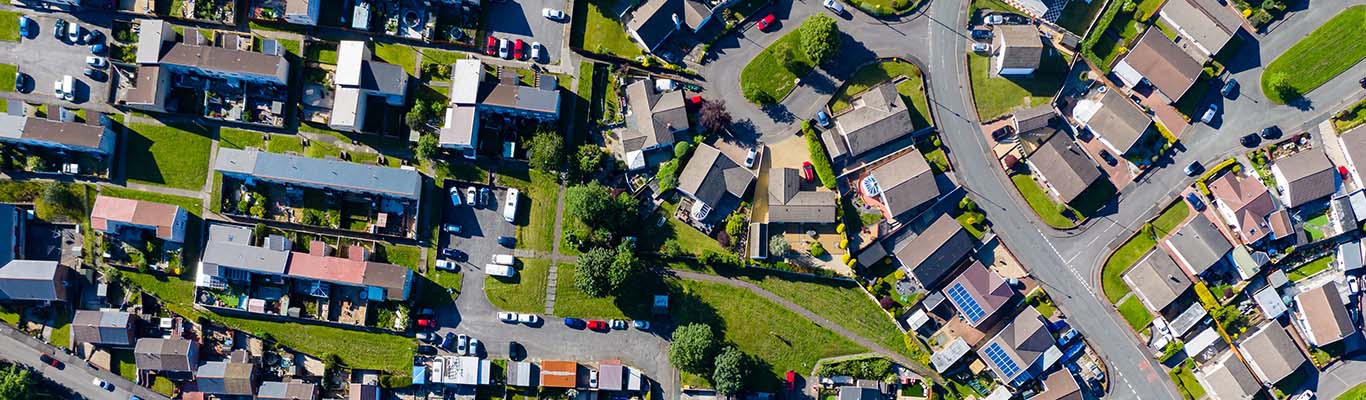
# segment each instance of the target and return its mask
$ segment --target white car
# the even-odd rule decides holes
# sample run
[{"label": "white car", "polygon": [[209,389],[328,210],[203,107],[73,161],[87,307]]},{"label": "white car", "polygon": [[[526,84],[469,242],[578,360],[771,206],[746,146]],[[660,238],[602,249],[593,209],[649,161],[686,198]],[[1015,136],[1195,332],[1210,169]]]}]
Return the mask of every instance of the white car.
[{"label": "white car", "polygon": [[538,42],[533,42],[531,48],[530,59],[534,62],[540,62],[543,50],[543,46]]},{"label": "white car", "polygon": [[469,351],[469,345],[470,339],[467,335],[462,334],[458,335],[456,346],[457,346],[457,353],[461,355],[466,355]]},{"label": "white car", "polygon": [[992,14],[994,15],[989,15],[985,17],[985,23],[988,25],[998,25],[1004,23],[1004,17],[999,14]]},{"label": "white car", "polygon": [[989,52],[990,48],[989,44],[983,43],[972,43],[972,51],[979,53],[985,53]]},{"label": "white car", "polygon": [[1205,113],[1202,115],[1201,120],[1203,123],[1208,124],[1213,120],[1219,108],[1217,104],[1211,104]]},{"label": "white car", "polygon": [[469,343],[468,350],[468,355],[479,356],[480,352],[481,342],[477,339],[471,338]]},{"label": "white car", "polygon": [[1359,279],[1354,276],[1350,276],[1347,278],[1347,282],[1350,292],[1354,294],[1359,293],[1360,289],[1359,283]]},{"label": "white car", "polygon": [[1315,397],[1315,393],[1311,390],[1305,390],[1291,399],[1292,400],[1310,400]]},{"label": "white car", "polygon": [[94,68],[101,69],[106,68],[108,64],[106,60],[103,57],[89,56],[85,58],[87,65]]},{"label": "white car", "polygon": [[518,322],[518,314],[510,312],[498,312],[497,316],[500,321],[507,323],[514,323]]},{"label": "white car", "polygon": [[539,316],[535,314],[523,313],[522,314],[518,314],[517,319],[518,322],[526,324],[537,324],[540,320]]},{"label": "white car", "polygon": [[543,8],[542,14],[545,18],[556,21],[563,21],[567,19],[567,15],[564,11],[556,9],[548,8]]},{"label": "white car", "polygon": [[745,161],[745,168],[751,168],[754,166],[757,155],[757,150],[754,148],[750,148],[747,153]]},{"label": "white car", "polygon": [[460,225],[452,224],[443,224],[442,228],[444,232],[455,234],[459,234],[463,231]]},{"label": "white car", "polygon": [[477,205],[476,196],[476,188],[472,186],[467,188],[466,193],[466,202],[473,207]]},{"label": "white car", "polygon": [[823,0],[822,5],[826,8],[830,10],[839,15],[844,15],[844,9],[843,5],[836,0]]},{"label": "white car", "polygon": [[452,260],[444,259],[438,259],[435,264],[435,268],[439,270],[453,271],[457,269],[456,264]]},{"label": "white car", "polygon": [[511,41],[505,38],[501,38],[499,41],[499,47],[498,52],[500,58],[509,59],[511,56],[510,47],[511,49]]},{"label": "white car", "polygon": [[59,79],[54,81],[53,96],[59,98],[63,98],[64,96],[62,89],[62,80]]}]

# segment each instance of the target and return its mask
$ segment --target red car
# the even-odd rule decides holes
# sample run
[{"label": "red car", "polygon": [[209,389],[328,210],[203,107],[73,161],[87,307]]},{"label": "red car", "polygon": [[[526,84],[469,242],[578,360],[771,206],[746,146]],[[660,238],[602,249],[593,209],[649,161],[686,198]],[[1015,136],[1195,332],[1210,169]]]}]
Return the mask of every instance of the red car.
[{"label": "red car", "polygon": [[436,324],[434,319],[427,317],[421,317],[416,320],[416,324],[417,328],[432,329],[436,328]]},{"label": "red car", "polygon": [[792,370],[788,370],[786,373],[785,385],[785,389],[789,391],[795,390],[796,386],[796,373]]},{"label": "red car", "polygon": [[514,43],[513,51],[514,59],[521,60],[525,58],[525,42],[521,39],[517,39]]},{"label": "red car", "polygon": [[803,179],[809,182],[814,181],[815,176],[814,167],[811,162],[808,161],[803,163],[801,174]]},{"label": "red car", "polygon": [[46,354],[40,354],[40,361],[46,364],[58,369],[62,369],[63,365],[61,361],[57,360],[51,356]]},{"label": "red car", "polygon": [[758,21],[757,25],[758,29],[762,31],[767,31],[769,27],[776,19],[774,15],[770,13]]},{"label": "red car", "polygon": [[1350,173],[1348,169],[1344,166],[1338,166],[1338,171],[1340,175],[1343,180],[1349,180],[1350,178]]},{"label": "red car", "polygon": [[591,330],[601,331],[605,331],[609,329],[607,323],[602,320],[588,320],[587,323],[587,328]]},{"label": "red car", "polygon": [[497,54],[498,39],[490,35],[487,40],[486,50],[486,54],[492,56]]}]

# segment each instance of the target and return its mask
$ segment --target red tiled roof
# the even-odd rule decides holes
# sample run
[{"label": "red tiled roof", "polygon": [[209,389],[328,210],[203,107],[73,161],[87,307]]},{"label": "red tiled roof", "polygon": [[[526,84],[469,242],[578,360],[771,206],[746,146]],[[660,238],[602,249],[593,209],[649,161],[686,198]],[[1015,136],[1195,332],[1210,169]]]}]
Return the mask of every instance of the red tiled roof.
[{"label": "red tiled roof", "polygon": [[1230,172],[1225,174],[1208,185],[1212,195],[1232,211],[1237,220],[1239,234],[1244,243],[1253,243],[1265,237],[1272,230],[1266,218],[1277,209],[1269,191],[1261,181],[1254,177],[1239,176],[1235,173]]},{"label": "red tiled roof", "polygon": [[289,266],[289,275],[293,276],[326,281],[348,283],[356,285],[363,285],[366,263],[367,262],[338,257],[331,257],[299,252],[293,252]]},{"label": "red tiled roof", "polygon": [[107,231],[109,221],[113,221],[142,226],[155,227],[158,238],[169,239],[173,237],[173,226],[180,207],[173,205],[128,199],[117,198],[101,195],[96,200],[91,213],[92,230]]},{"label": "red tiled roof", "polygon": [[543,387],[562,388],[574,388],[577,383],[577,363],[572,361],[543,361],[541,364],[541,383]]}]

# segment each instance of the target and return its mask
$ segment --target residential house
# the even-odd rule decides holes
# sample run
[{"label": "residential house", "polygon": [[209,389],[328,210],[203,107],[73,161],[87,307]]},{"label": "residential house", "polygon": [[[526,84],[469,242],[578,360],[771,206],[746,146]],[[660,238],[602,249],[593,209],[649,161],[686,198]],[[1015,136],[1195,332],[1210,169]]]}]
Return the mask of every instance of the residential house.
[{"label": "residential house", "polygon": [[230,283],[246,284],[252,282],[254,277],[269,278],[285,275],[290,253],[288,249],[257,246],[252,244],[252,229],[246,226],[222,224],[209,224],[208,236],[197,272],[196,286],[224,288]]},{"label": "residential house", "polygon": [[702,29],[712,18],[714,14],[713,8],[700,1],[690,0],[647,0],[631,13],[625,27],[633,39],[651,53],[659,53],[666,50],[660,47],[678,31],[686,30],[696,32]]},{"label": "residential house", "polygon": [[838,391],[837,400],[881,400],[885,398],[884,395],[875,388],[870,387],[848,386],[841,386]]},{"label": "residential house", "polygon": [[1198,61],[1203,62],[1219,53],[1242,28],[1243,20],[1233,9],[1216,0],[1172,0],[1163,4],[1158,13],[1163,21],[1180,35],[1177,44]]},{"label": "residential house", "polygon": [[638,170],[649,166],[646,157],[647,152],[672,146],[676,139],[678,133],[687,131],[690,127],[685,99],[682,90],[662,90],[649,79],[641,79],[627,85],[625,94],[628,108],[625,128],[617,130],[619,139],[613,143],[616,156],[624,162],[630,170]]},{"label": "residential house", "polygon": [[[1115,73],[1127,86],[1136,88],[1143,84],[1151,86],[1154,93],[1160,96],[1168,103],[1175,103],[1190,89],[1199,78],[1203,70],[1203,61],[1198,61],[1181,49],[1158,28],[1149,28],[1133,48],[1113,69]],[[1186,0],[1173,0],[1170,2],[1181,2]]]},{"label": "residential house", "polygon": [[598,384],[597,389],[601,391],[622,391],[625,387],[625,372],[627,368],[618,361],[605,361],[599,365],[598,372]]},{"label": "residential house", "polygon": [[0,114],[0,143],[16,145],[22,151],[28,146],[86,154],[105,161],[112,161],[116,151],[117,131],[113,127],[111,121],[101,113],[89,111],[85,122],[66,121],[60,120],[59,113],[55,113],[48,118],[29,117],[14,113],[23,111],[21,105],[16,104],[9,114]]},{"label": "residential house", "polygon": [[507,377],[506,381],[508,385],[525,388],[540,387],[537,381],[539,377],[539,372],[537,367],[534,363],[527,361],[511,361],[506,368],[506,373]]},{"label": "residential house", "polygon": [[1052,104],[1042,104],[1013,112],[1011,116],[1011,122],[1016,132],[1021,133],[1029,132],[1049,127],[1051,123],[1056,115],[1056,110]]},{"label": "residential house", "polygon": [[942,291],[962,316],[972,327],[987,326],[993,325],[987,321],[995,321],[996,312],[1004,307],[1015,297],[1016,293],[1000,275],[993,271],[989,270],[979,261],[974,261],[954,279],[948,283]]},{"label": "residential house", "polygon": [[468,386],[479,385],[487,385],[491,383],[491,371],[492,365],[490,360],[471,356],[443,356],[434,358],[429,364],[433,372],[432,383],[440,383],[450,385],[464,385]]},{"label": "residential house", "polygon": [[339,285],[364,289],[365,298],[371,301],[404,301],[410,297],[414,278],[411,269],[391,264],[369,261],[370,254],[364,247],[350,246],[345,256],[336,256],[332,247],[324,242],[316,241],[310,244],[308,252],[291,251],[287,240],[279,236],[268,238],[266,247],[251,245],[251,229],[244,226],[214,224],[209,227],[209,236],[198,272],[197,287],[224,288],[230,283],[249,284],[255,278],[275,279],[289,278],[314,289],[311,295],[328,298],[328,285]]},{"label": "residential house", "polygon": [[1344,293],[1340,292],[1338,287],[1334,282],[1330,281],[1323,285],[1300,293],[1296,297],[1297,312],[1293,320],[1302,333],[1302,337],[1312,346],[1321,347],[1334,343],[1352,334],[1355,330],[1353,322],[1343,299]]},{"label": "residential house", "polygon": [[1243,362],[1237,357],[1233,351],[1225,351],[1220,355],[1207,362],[1195,373],[1195,377],[1214,399],[1227,400],[1252,400],[1261,390],[1262,386]]},{"label": "residential house", "polygon": [[219,150],[215,163],[215,170],[229,176],[242,180],[264,181],[299,187],[305,187],[378,196],[382,199],[405,200],[416,204],[422,197],[422,175],[416,171],[411,170],[292,155],[224,148]]},{"label": "residential house", "polygon": [[323,282],[338,285],[366,288],[367,298],[372,301],[405,301],[409,298],[414,277],[411,269],[392,264],[369,261],[370,253],[363,247],[354,245],[349,247],[345,257],[333,255],[333,247],[323,242],[313,242],[308,253],[294,251],[289,258],[287,276],[296,280]]},{"label": "residential house", "polygon": [[138,370],[155,371],[159,376],[164,376],[177,380],[187,380],[192,378],[199,361],[199,344],[190,340],[179,338],[164,339],[160,338],[140,338],[136,343],[133,354]]},{"label": "residential house", "polygon": [[[1351,175],[1351,180],[1355,182],[1362,182],[1363,177],[1366,177],[1366,171],[1362,171],[1366,166],[1366,125],[1362,125],[1341,133],[1337,138],[1338,140]],[[1358,162],[1362,164],[1358,168]]]},{"label": "residential house", "polygon": [[860,157],[879,147],[895,141],[915,130],[907,105],[896,89],[894,81],[887,81],[851,98],[847,109],[834,115],[834,128],[829,130],[822,136],[825,146],[831,157],[836,162]]},{"label": "residential house", "polygon": [[283,18],[286,22],[303,25],[316,26],[319,19],[322,0],[285,0],[285,6]]},{"label": "residential house", "polygon": [[1338,245],[1334,255],[1334,262],[1338,270],[1345,272],[1351,272],[1361,268],[1366,267],[1366,258],[1363,258],[1363,250],[1362,241],[1354,241],[1350,242],[1343,242]]},{"label": "residential house", "polygon": [[257,392],[256,400],[313,400],[317,399],[318,391],[316,385],[310,383],[298,382],[278,382],[273,381],[262,383]]},{"label": "residential house", "polygon": [[1262,382],[1267,385],[1273,385],[1298,370],[1307,360],[1293,340],[1277,321],[1272,320],[1261,325],[1245,335],[1238,345],[1241,353],[1254,375]]},{"label": "residential house", "polygon": [[814,182],[808,182],[802,179],[799,170],[792,168],[772,168],[768,175],[768,223],[796,223],[832,224],[836,222],[836,209],[837,205],[835,193],[821,188]]},{"label": "residential house", "polygon": [[255,364],[247,362],[221,361],[211,361],[198,367],[195,382],[199,392],[223,396],[255,396],[257,378],[255,368]]},{"label": "residential house", "polygon": [[136,340],[136,317],[126,312],[110,310],[106,311],[76,310],[71,323],[72,337],[73,344],[88,343],[94,345],[98,345],[114,347],[133,347]]},{"label": "residential house", "polygon": [[67,301],[70,295],[71,286],[75,284],[71,269],[54,261],[22,260],[11,260],[0,267],[0,300],[22,300],[44,302]]},{"label": "residential house", "polygon": [[522,85],[519,75],[509,69],[496,79],[489,79],[482,62],[477,59],[463,59],[457,61],[452,68],[452,84],[449,103],[444,115],[442,127],[438,130],[438,143],[441,148],[453,151],[468,159],[475,159],[479,144],[480,116],[485,113],[531,119],[546,122],[558,120],[560,96],[558,80],[553,75],[537,75],[535,87]]},{"label": "residential house", "polygon": [[693,218],[702,221],[708,220],[712,210],[723,210],[722,214],[717,217],[723,218],[745,198],[756,178],[752,170],[745,168],[715,147],[705,143],[698,146],[687,164],[681,172],[677,190],[695,201],[690,212]]},{"label": "residential house", "polygon": [[918,235],[900,235],[892,243],[893,253],[903,268],[923,287],[928,290],[934,290],[955,271],[961,262],[971,254],[975,246],[975,239],[956,220],[944,213]]},{"label": "residential house", "polygon": [[[138,66],[132,88],[123,94],[122,103],[128,107],[146,111],[163,112],[168,111],[168,97],[173,87],[192,87],[204,91],[221,87],[215,85],[259,85],[260,91],[281,92],[288,87],[290,67],[284,54],[270,54],[227,47],[218,47],[180,41],[180,34],[164,21],[153,19],[138,20],[139,32],[135,61]],[[278,99],[278,92],[260,106],[272,109],[279,118],[283,101]],[[242,118],[239,122],[255,123],[262,120]],[[185,30],[198,39],[199,31]],[[252,108],[236,110],[245,113],[252,113]],[[284,121],[268,121],[272,125],[278,125]],[[210,108],[206,107],[206,116],[222,118],[208,114]]]},{"label": "residential house", "polygon": [[28,214],[26,210],[10,204],[0,204],[0,269],[11,261],[23,257],[26,239],[27,221]]},{"label": "residential house", "polygon": [[1253,245],[1265,239],[1275,240],[1279,237],[1273,233],[1271,217],[1288,219],[1279,223],[1289,227],[1288,215],[1275,212],[1280,209],[1274,197],[1260,179],[1255,176],[1229,172],[1208,183],[1208,188],[1214,199],[1213,204],[1221,217],[1237,234],[1243,244]]},{"label": "residential house", "polygon": [[1065,204],[1076,204],[1087,190],[1104,179],[1100,169],[1067,134],[1057,133],[1038,146],[1026,160],[1031,169],[1037,173],[1033,175],[1040,179],[1052,195]]},{"label": "residential house", "polygon": [[941,188],[938,180],[926,160],[917,151],[910,151],[880,165],[874,166],[870,173],[860,183],[858,189],[866,196],[874,198],[880,203],[885,218],[890,222],[903,217],[945,195],[948,191]]},{"label": "residential house", "polygon": [[1122,156],[1131,153],[1142,140],[1149,135],[1153,125],[1151,117],[1140,109],[1123,94],[1112,90],[1107,90],[1098,97],[1079,100],[1073,111],[1073,116],[1084,125],[1109,149],[1117,155]]},{"label": "residential house", "polygon": [[167,242],[180,244],[184,242],[186,226],[188,222],[188,212],[180,206],[154,202],[119,198],[102,195],[98,195],[92,208],[90,219],[92,229],[113,236],[125,235],[140,239],[145,235],[150,235]]},{"label": "residential house", "polygon": [[578,364],[573,361],[542,361],[540,365],[541,372],[540,381],[542,387],[549,388],[559,388],[572,389],[577,386],[578,377]]},{"label": "residential house", "polygon": [[1296,208],[1311,202],[1328,196],[1336,192],[1338,183],[1338,175],[1332,163],[1321,148],[1311,148],[1274,161],[1271,170],[1281,194],[1281,202],[1288,208]]},{"label": "residential house", "polygon": [[1201,213],[1196,213],[1194,217],[1163,241],[1165,247],[1177,263],[1191,276],[1199,276],[1224,259],[1232,249],[1232,245],[1223,235],[1218,228]]},{"label": "residential house", "polygon": [[353,383],[349,385],[348,396],[348,400],[381,400],[381,388],[378,385]]},{"label": "residential house", "polygon": [[1271,285],[1267,285],[1253,292],[1252,300],[1257,304],[1263,315],[1267,319],[1275,319],[1287,312],[1288,308],[1277,289]]},{"label": "residential house", "polygon": [[1030,380],[1037,378],[1045,371],[1062,358],[1062,353],[1055,345],[1055,340],[1047,328],[1047,323],[1043,316],[1032,307],[1024,307],[1014,318],[983,346],[977,350],[978,357],[987,363],[998,379],[1013,387],[1018,387]]},{"label": "residential house", "polygon": [[[405,105],[408,82],[408,73],[399,65],[372,60],[372,51],[365,41],[347,41],[339,42],[337,50],[337,67],[333,77],[334,88],[333,105],[328,125],[332,129],[351,132],[361,132],[365,130],[369,105],[373,99],[379,99],[391,107],[401,107]],[[380,113],[391,113],[388,108]],[[311,3],[321,0],[307,0]],[[292,3],[304,0],[292,0]]]},{"label": "residential house", "polygon": [[1029,400],[1083,400],[1084,396],[1080,386],[1075,378],[1068,370],[1064,369],[1053,372],[1043,380],[1043,391]]},{"label": "residential house", "polygon": [[1192,286],[1192,282],[1170,257],[1160,250],[1154,250],[1149,252],[1132,267],[1122,275],[1122,279],[1132,288],[1139,299],[1148,309],[1160,313]]},{"label": "residential house", "polygon": [[993,74],[1008,76],[1031,75],[1038,68],[1044,55],[1045,49],[1038,28],[1031,24],[999,24],[993,26],[993,45],[994,59],[992,63],[992,70]]}]

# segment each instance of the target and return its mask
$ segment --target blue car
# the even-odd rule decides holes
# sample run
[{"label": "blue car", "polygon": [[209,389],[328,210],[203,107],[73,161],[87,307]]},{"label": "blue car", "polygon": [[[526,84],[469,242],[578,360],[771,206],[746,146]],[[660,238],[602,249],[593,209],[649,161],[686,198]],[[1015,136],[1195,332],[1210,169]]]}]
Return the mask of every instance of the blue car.
[{"label": "blue car", "polygon": [[448,350],[452,349],[456,342],[456,336],[453,332],[449,332],[444,336],[444,339],[441,343],[441,347]]},{"label": "blue car", "polygon": [[103,44],[95,44],[90,46],[90,50],[93,55],[101,55],[105,50],[105,45]]},{"label": "blue car", "polygon": [[831,124],[830,118],[826,111],[822,110],[816,116],[817,121],[818,125],[822,128],[830,128]]},{"label": "blue car", "polygon": [[19,31],[19,35],[23,38],[29,38],[29,28],[31,20],[27,17],[22,15],[18,17],[19,21],[19,25],[18,27]]},{"label": "blue car", "polygon": [[449,192],[451,200],[454,206],[459,206],[463,205],[462,195],[458,188],[452,187]]},{"label": "blue car", "polygon": [[503,246],[509,248],[514,248],[516,243],[516,238],[506,236],[502,236],[497,239],[498,243]]},{"label": "blue car", "polygon": [[1188,193],[1185,198],[1195,210],[1199,211],[1203,211],[1205,207],[1203,203],[1195,193]]},{"label": "blue car", "polygon": [[574,329],[582,329],[586,326],[586,322],[584,320],[576,318],[565,318],[564,321],[565,326]]}]

